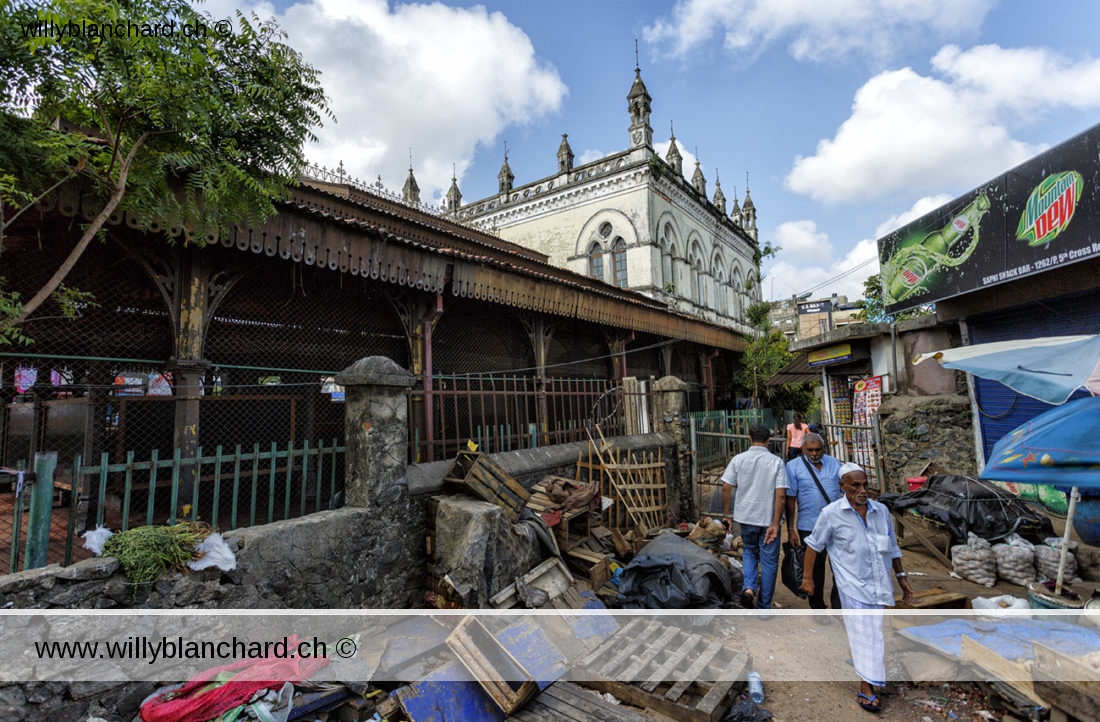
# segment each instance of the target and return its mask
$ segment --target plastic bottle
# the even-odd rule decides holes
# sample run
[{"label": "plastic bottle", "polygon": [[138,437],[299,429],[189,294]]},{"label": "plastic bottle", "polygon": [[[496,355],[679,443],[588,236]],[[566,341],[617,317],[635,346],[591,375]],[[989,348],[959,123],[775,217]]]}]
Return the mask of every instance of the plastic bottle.
[{"label": "plastic bottle", "polygon": [[757,704],[762,704],[765,699],[762,677],[757,671],[748,672],[747,678],[749,695],[753,702]]}]

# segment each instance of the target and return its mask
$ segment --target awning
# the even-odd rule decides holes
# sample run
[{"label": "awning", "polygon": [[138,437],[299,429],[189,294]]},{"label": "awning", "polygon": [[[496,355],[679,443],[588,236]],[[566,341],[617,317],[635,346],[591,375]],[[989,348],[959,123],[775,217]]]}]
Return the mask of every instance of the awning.
[{"label": "awning", "polygon": [[766,385],[779,385],[789,383],[801,383],[821,380],[823,367],[831,375],[837,375],[838,371],[847,370],[852,371],[854,375],[860,375],[865,373],[870,354],[869,349],[857,346],[847,348],[847,353],[841,355],[839,346],[812,349],[800,354],[766,381]]},{"label": "awning", "polygon": [[811,368],[809,364],[808,353],[802,353],[766,381],[766,385],[778,385],[790,383],[800,383],[821,380],[821,368]]}]

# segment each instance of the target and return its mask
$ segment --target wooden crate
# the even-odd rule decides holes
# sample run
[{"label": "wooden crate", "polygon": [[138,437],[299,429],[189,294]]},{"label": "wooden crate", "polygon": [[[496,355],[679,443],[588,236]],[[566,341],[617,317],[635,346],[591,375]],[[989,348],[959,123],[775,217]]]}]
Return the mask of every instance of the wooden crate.
[{"label": "wooden crate", "polygon": [[[575,578],[558,557],[551,557],[540,564],[522,576],[524,583],[545,590],[548,594],[551,601],[565,593],[575,582]],[[496,609],[509,609],[520,603],[513,583],[509,585],[490,598],[490,604]]]},{"label": "wooden crate", "polygon": [[458,455],[443,479],[445,489],[469,494],[498,505],[504,508],[512,522],[516,521],[530,497],[530,492],[483,453],[462,451]]},{"label": "wooden crate", "polygon": [[538,692],[538,684],[530,674],[494,636],[473,616],[466,616],[446,639],[446,643],[504,713],[510,714],[521,707]]},{"label": "wooden crate", "polygon": [[636,618],[607,639],[595,650],[581,661],[574,670],[573,679],[583,686],[612,694],[621,700],[641,708],[653,710],[681,722],[718,722],[733,705],[735,685],[744,680],[751,665],[750,656],[730,643],[663,624],[653,619]]},{"label": "wooden crate", "polygon": [[583,547],[578,547],[568,551],[566,556],[569,566],[582,577],[588,580],[591,589],[598,590],[607,582],[610,576],[610,556],[599,552],[592,551]]},{"label": "wooden crate", "polygon": [[[563,511],[559,522],[552,527],[559,547],[562,553],[572,549],[587,539],[590,533],[590,514],[587,507],[580,507]],[[531,488],[531,493],[526,506],[537,514],[559,510],[559,505],[554,502],[546,492],[544,482],[540,481]]]}]

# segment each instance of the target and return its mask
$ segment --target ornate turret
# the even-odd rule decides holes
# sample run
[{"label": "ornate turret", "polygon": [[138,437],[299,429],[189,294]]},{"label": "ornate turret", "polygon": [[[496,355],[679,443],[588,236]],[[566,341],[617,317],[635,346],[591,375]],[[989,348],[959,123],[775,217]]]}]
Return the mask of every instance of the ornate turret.
[{"label": "ornate turret", "polygon": [[732,222],[738,227],[742,226],[743,221],[741,208],[737,198],[736,187],[733,207],[730,214]]},{"label": "ornate turret", "polygon": [[671,132],[669,149],[666,155],[665,159],[668,164],[675,172],[679,176],[683,176],[682,160],[682,156],[677,146],[674,132]]},{"label": "ornate turret", "polygon": [[744,203],[742,211],[744,227],[748,230],[753,230],[756,226],[756,217],[755,206],[751,198],[750,193],[748,188],[746,188],[746,199]]},{"label": "ornate turret", "polygon": [[635,71],[636,75],[627,97],[631,124],[629,129],[631,149],[647,147],[652,147],[652,129],[650,125],[651,104],[652,98],[648,93],[640,74],[640,67],[636,66]]},{"label": "ornate turret", "polygon": [[445,196],[445,206],[446,210],[453,213],[457,213],[461,205],[462,195],[457,185],[457,181],[455,172],[453,167],[452,176],[452,183]]},{"label": "ornate turret", "polygon": [[567,140],[567,134],[563,133],[561,143],[557,152],[558,168],[558,173],[567,173],[573,169],[574,154]]},{"label": "ornate turret", "polygon": [[716,186],[713,198],[713,203],[724,216],[726,212],[726,199],[721,189],[721,185],[716,172]]},{"label": "ornate turret", "polygon": [[505,154],[504,161],[498,175],[499,193],[506,193],[512,190],[515,176],[512,172],[508,163],[507,154]]},{"label": "ornate turret", "polygon": [[413,205],[418,205],[420,201],[419,187],[414,176],[413,169],[410,162],[409,172],[402,190],[402,199],[406,204]]},{"label": "ornate turret", "polygon": [[691,180],[691,184],[703,199],[706,197],[706,180],[701,170],[700,161],[696,159],[696,166]]}]

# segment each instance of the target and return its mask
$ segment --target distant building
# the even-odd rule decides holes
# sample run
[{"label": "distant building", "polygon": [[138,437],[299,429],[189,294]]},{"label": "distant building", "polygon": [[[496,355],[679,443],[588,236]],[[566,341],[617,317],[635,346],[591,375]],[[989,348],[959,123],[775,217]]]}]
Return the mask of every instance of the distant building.
[{"label": "distant building", "polygon": [[794,297],[785,300],[772,302],[769,318],[773,327],[783,332],[790,342],[822,335],[839,328],[859,321],[858,316],[860,310],[855,303],[849,303],[847,297],[834,294],[829,298],[810,299]]},{"label": "distant building", "polygon": [[674,134],[664,159],[657,156],[652,145],[651,100],[638,69],[627,97],[630,121],[628,149],[575,168],[573,152],[564,133],[556,155],[556,172],[518,187],[506,156],[498,177],[498,194],[463,205],[456,181],[445,196],[445,210],[461,221],[499,234],[503,239],[547,254],[550,263],[667,302],[673,308],[744,332],[749,330],[743,319],[746,306],[760,300],[759,285],[749,280],[759,276],[754,257],[757,246],[756,209],[747,189],[742,206],[735,197],[731,211],[717,179],[712,198],[707,199],[707,182],[697,162],[690,182],[683,174],[682,159]]}]

